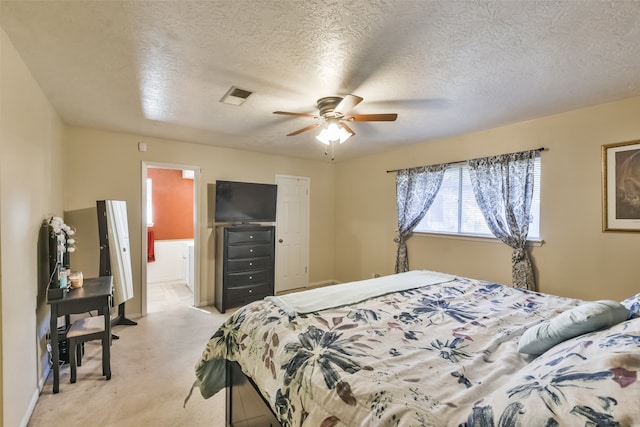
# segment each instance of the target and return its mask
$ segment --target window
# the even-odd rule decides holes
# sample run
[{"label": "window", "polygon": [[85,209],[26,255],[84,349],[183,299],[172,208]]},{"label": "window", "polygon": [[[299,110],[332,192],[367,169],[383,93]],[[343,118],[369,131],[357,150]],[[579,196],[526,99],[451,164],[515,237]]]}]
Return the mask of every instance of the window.
[{"label": "window", "polygon": [[[433,203],[425,216],[415,229],[414,232],[423,232],[449,234],[493,237],[475,200],[470,179],[468,166],[450,166],[445,172],[441,187]],[[535,158],[534,173],[534,191],[531,210],[531,217],[528,236],[528,240],[540,240],[539,220],[540,216],[540,156]]]},{"label": "window", "polygon": [[153,226],[153,214],[152,191],[152,179],[147,177],[146,182],[146,216],[147,226],[149,227]]}]

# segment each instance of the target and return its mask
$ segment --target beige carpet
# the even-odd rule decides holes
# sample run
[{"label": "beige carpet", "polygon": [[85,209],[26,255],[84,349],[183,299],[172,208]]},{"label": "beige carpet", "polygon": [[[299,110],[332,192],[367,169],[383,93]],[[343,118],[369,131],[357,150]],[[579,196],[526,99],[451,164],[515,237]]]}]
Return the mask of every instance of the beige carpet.
[{"label": "beige carpet", "polygon": [[86,343],[82,367],[78,367],[77,381],[74,385],[69,382],[69,365],[64,365],[61,370],[59,394],[52,394],[52,374],[48,379],[27,426],[33,427],[63,425],[67,427],[82,426],[116,426],[120,427],[157,426],[187,426],[191,427],[208,426],[224,426],[224,391],[205,401],[196,388],[185,409],[183,403],[195,379],[194,368],[208,339],[229,314],[222,315],[209,306],[206,310],[191,308],[181,303],[163,311],[149,313],[145,318],[135,319],[139,324],[135,326],[116,325],[112,331],[121,338],[113,341],[111,349],[111,362],[112,378],[108,382],[101,374],[101,362],[100,341]]}]

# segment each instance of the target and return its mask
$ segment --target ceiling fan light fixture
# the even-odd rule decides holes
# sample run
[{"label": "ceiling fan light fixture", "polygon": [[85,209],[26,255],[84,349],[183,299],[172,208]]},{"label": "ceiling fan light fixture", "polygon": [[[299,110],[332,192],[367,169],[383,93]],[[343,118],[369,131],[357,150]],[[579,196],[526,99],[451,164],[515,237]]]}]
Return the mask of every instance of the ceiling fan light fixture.
[{"label": "ceiling fan light fixture", "polygon": [[324,144],[328,145],[331,143],[339,142],[341,144],[351,137],[352,133],[348,131],[342,126],[340,126],[335,120],[330,120],[325,127],[323,127],[319,135],[315,138]]},{"label": "ceiling fan light fixture", "polygon": [[397,113],[374,114],[353,114],[349,112],[364,99],[351,93],[343,97],[337,96],[324,97],[317,100],[318,115],[314,115],[309,113],[301,113],[282,111],[273,111],[274,114],[317,119],[316,123],[290,133],[286,136],[294,136],[318,127],[321,131],[315,138],[325,145],[325,155],[328,155],[328,147],[331,146],[331,159],[334,159],[334,151],[336,143],[342,144],[356,134],[350,127],[350,122],[376,122],[395,121],[397,118]]},{"label": "ceiling fan light fixture", "polygon": [[326,145],[329,145],[331,141],[329,138],[328,134],[328,130],[325,128],[323,128],[319,134],[316,137],[317,140]]}]

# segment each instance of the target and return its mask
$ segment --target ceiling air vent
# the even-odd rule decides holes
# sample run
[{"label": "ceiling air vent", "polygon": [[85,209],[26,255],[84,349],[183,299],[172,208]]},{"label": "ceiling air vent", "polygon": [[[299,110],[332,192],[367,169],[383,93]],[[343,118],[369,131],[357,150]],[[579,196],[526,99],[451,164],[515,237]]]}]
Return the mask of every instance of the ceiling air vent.
[{"label": "ceiling air vent", "polygon": [[231,105],[239,106],[243,104],[246,100],[253,92],[245,90],[232,86],[227,92],[220,100],[220,102]]}]

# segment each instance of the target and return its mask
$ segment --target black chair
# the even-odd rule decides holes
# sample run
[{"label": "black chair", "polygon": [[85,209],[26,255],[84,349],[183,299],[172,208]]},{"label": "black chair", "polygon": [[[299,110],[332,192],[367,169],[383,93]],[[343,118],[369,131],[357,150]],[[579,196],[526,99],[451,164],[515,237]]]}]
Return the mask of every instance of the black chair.
[{"label": "black chair", "polygon": [[70,383],[76,383],[76,366],[82,366],[83,347],[83,343],[89,341],[98,339],[102,341],[102,374],[108,381],[111,377],[110,363],[109,356],[105,357],[105,348],[110,345],[110,337],[105,337],[105,320],[103,315],[88,317],[77,320],[73,322],[66,335],[69,345],[69,358],[71,370],[71,374]]}]

